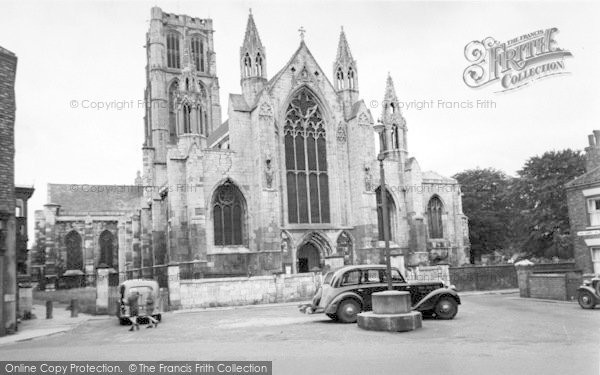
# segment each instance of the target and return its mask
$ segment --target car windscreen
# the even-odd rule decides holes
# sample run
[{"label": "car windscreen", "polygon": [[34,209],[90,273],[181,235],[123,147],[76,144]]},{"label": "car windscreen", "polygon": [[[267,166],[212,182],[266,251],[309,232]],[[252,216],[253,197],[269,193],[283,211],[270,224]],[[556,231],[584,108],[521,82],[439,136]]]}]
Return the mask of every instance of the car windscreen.
[{"label": "car windscreen", "polygon": [[333,272],[328,272],[325,276],[323,282],[324,285],[330,285],[334,274]]}]

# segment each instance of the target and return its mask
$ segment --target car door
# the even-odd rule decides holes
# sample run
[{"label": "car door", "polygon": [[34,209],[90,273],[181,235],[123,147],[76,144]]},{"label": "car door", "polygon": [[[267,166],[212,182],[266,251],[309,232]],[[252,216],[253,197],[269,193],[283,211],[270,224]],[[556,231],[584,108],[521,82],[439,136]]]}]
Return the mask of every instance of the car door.
[{"label": "car door", "polygon": [[363,310],[368,311],[372,310],[372,294],[378,292],[386,290],[386,285],[382,281],[380,271],[379,269],[362,269],[362,275],[360,287],[357,291],[363,299]]}]

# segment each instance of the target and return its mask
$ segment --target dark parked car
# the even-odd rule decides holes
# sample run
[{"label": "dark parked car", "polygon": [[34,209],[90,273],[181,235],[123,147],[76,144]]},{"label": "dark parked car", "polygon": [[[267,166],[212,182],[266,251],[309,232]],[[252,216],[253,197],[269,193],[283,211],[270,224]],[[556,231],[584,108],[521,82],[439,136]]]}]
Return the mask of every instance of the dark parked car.
[{"label": "dark parked car", "polygon": [[590,280],[586,280],[583,285],[578,288],[578,301],[581,307],[585,309],[593,309],[596,304],[600,304],[600,276],[596,276]]},{"label": "dark parked car", "polygon": [[[327,273],[324,279],[323,284],[317,291],[312,301],[312,313],[324,313],[333,320],[349,323],[356,322],[358,312],[372,310],[371,297],[373,293],[387,290],[387,274],[385,265],[362,265],[358,266],[349,266]],[[446,287],[442,281],[411,281],[407,282],[397,268],[392,268],[392,281],[394,290],[410,292],[413,310],[421,311],[424,315],[444,319],[453,319],[457,313],[460,299],[453,287]]]}]

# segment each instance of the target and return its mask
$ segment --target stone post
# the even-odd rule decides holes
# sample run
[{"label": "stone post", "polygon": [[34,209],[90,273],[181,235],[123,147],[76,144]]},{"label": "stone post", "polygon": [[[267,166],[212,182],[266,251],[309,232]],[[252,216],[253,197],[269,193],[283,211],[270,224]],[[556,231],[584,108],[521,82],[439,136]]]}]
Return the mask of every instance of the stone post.
[{"label": "stone post", "polygon": [[368,330],[398,332],[402,332],[414,330],[422,327],[422,316],[420,312],[416,311],[411,311],[411,301],[409,292],[392,290],[372,294],[372,303],[373,311],[360,313],[358,315],[358,326],[363,329]]},{"label": "stone post", "polygon": [[518,284],[520,297],[525,298],[530,297],[529,288],[529,276],[532,272],[532,267],[528,265],[522,265],[518,266],[515,266],[517,271]]},{"label": "stone post", "polygon": [[178,310],[181,306],[180,278],[180,271],[178,263],[169,263],[167,267],[168,275],[169,306],[169,310]]},{"label": "stone post", "polygon": [[33,288],[30,282],[20,285],[19,286],[19,314],[24,320],[31,319],[31,315],[33,299]]},{"label": "stone post", "polygon": [[97,268],[96,293],[96,314],[108,314],[108,307],[109,285],[109,269],[106,265],[102,264]]}]

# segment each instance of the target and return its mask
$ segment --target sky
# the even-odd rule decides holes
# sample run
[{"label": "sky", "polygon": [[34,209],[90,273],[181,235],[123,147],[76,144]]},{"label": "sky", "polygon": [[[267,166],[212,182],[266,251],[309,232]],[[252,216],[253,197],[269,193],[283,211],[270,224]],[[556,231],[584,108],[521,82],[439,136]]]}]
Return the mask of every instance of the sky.
[{"label": "sky", "polygon": [[[16,184],[34,185],[36,191],[30,202],[30,215],[46,204],[46,183],[107,184],[131,184],[142,165],[143,106],[136,104],[142,99],[145,86],[145,36],[152,6],[159,6],[166,12],[213,19],[215,48],[223,118],[227,115],[228,93],[240,93],[239,53],[250,7],[267,53],[267,72],[270,79],[287,62],[300,43],[299,27],[306,29],[305,42],[331,81],[340,30],[343,26],[357,65],[360,95],[371,108],[374,119],[380,116],[387,74],[391,73],[408,128],[409,153],[418,159],[421,168],[450,176],[467,169],[493,167],[514,176],[527,159],[550,150],[583,149],[600,116],[600,45],[597,38],[596,15],[600,14],[600,5],[593,2],[522,2],[280,1],[4,1],[0,2],[0,45],[14,52],[18,58],[16,85]],[[537,30],[554,27],[559,30],[555,37],[558,47],[569,50],[574,57],[565,59],[566,74],[539,80],[521,89],[498,93],[499,84],[473,89],[463,82],[463,72],[470,64],[464,56],[465,46],[472,41],[492,37],[503,42]],[[84,101],[88,107],[93,103],[114,103],[111,109],[82,108]],[[133,102],[134,106],[116,110],[116,102]],[[477,100],[492,102],[491,108],[477,108]],[[415,109],[418,102],[434,103],[429,108]],[[466,103],[472,103],[474,108],[462,108]]]}]

